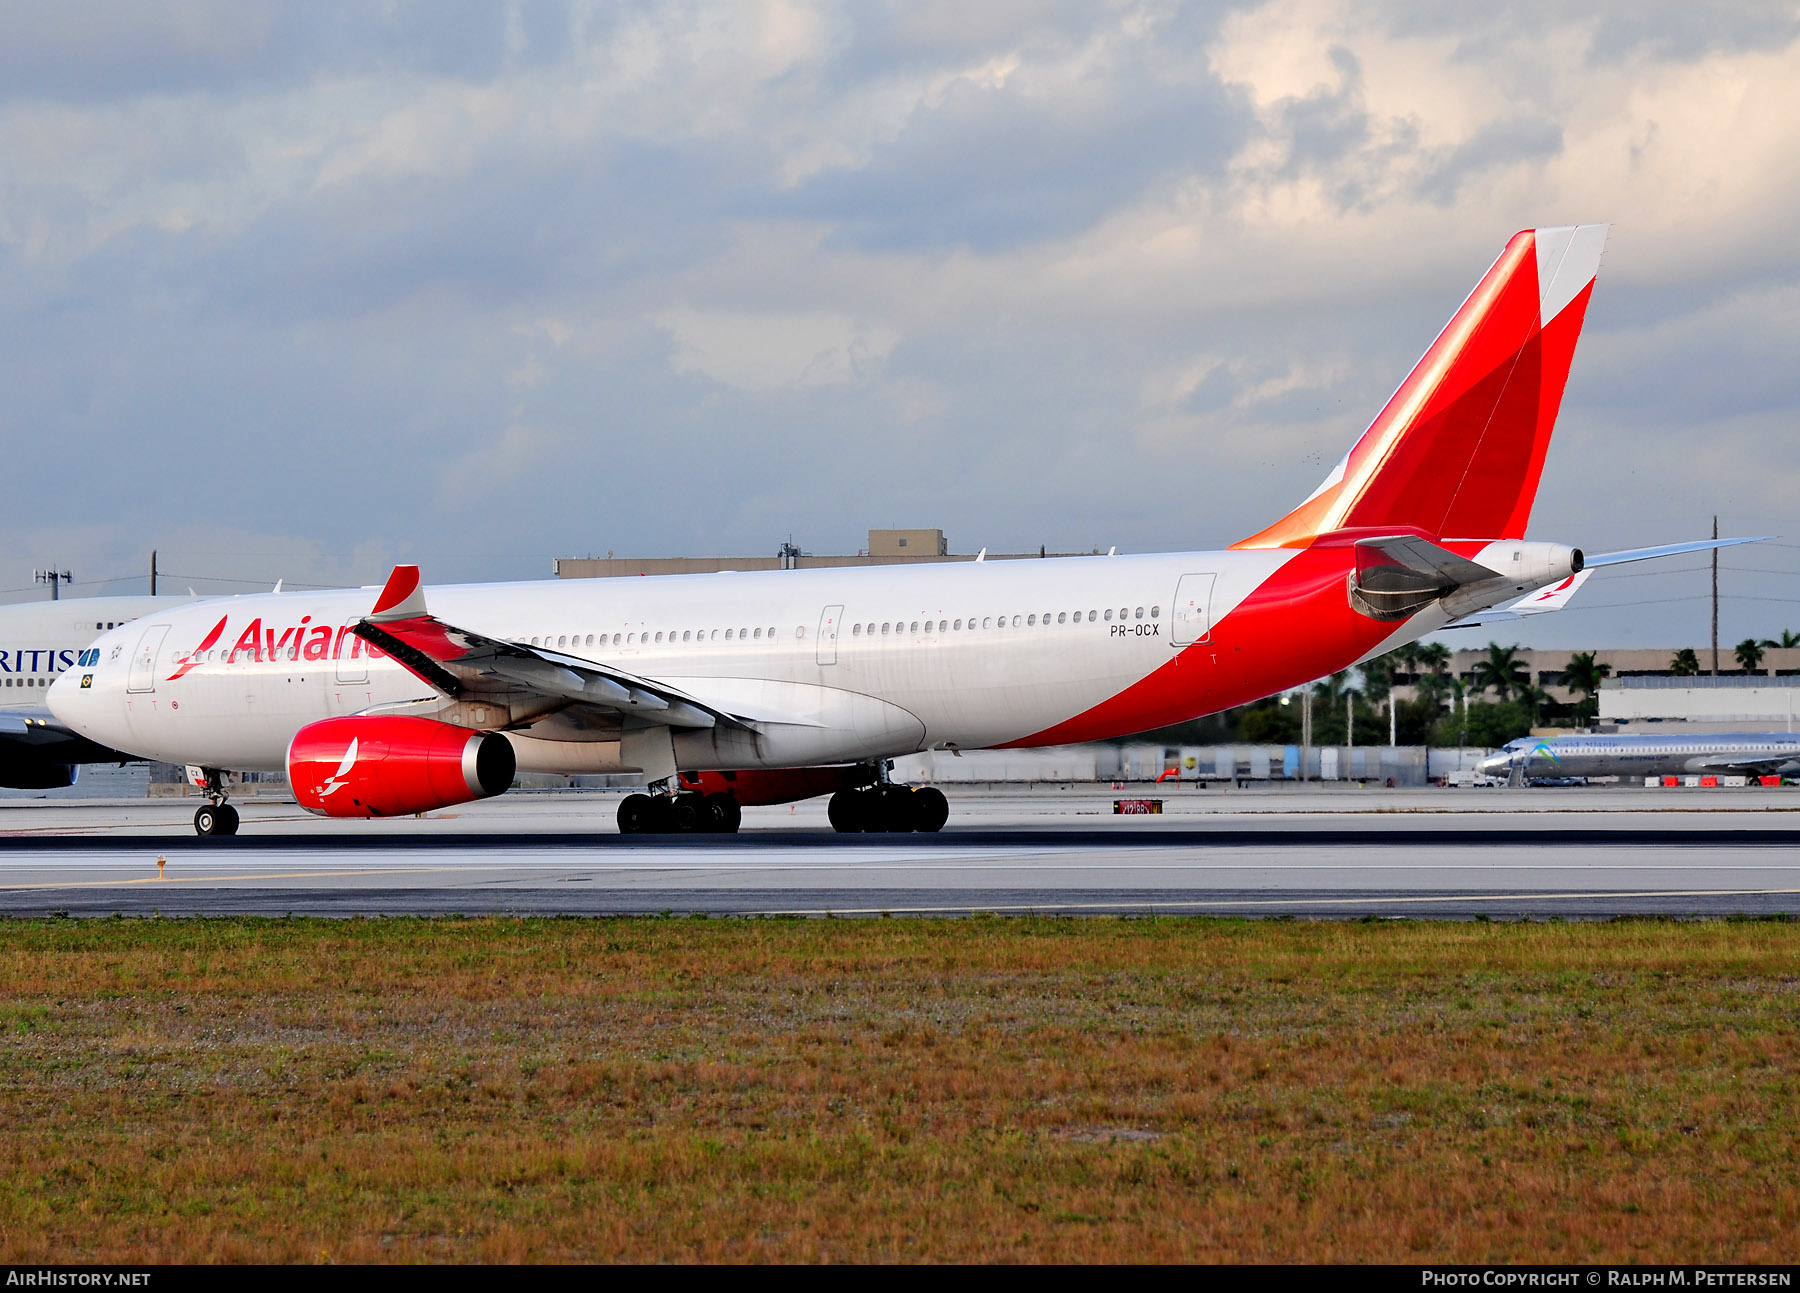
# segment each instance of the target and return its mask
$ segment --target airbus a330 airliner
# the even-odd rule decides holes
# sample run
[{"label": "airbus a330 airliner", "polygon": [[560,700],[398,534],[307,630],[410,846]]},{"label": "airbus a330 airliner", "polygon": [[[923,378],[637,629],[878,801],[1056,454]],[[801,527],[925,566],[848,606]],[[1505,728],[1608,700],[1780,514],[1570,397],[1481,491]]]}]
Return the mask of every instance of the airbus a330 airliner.
[{"label": "airbus a330 airliner", "polygon": [[1585,560],[1577,548],[1523,537],[1605,239],[1605,225],[1536,229],[1517,234],[1366,432],[1313,495],[1273,526],[1220,552],[423,588],[417,567],[397,566],[382,590],[248,596],[148,616],[98,640],[85,667],[63,674],[47,695],[56,717],[100,745],[196,767],[212,801],[195,815],[202,835],[236,831],[222,770],[286,770],[299,803],[317,813],[350,818],[414,813],[502,793],[520,769],[575,773],[641,770],[655,794],[628,796],[618,814],[623,831],[735,829],[739,807],[834,791],[829,817],[839,830],[938,830],[949,810],[941,792],[886,784],[886,760],[909,751],[1054,744],[1133,733],[1236,706],[1328,674],[1447,625],[1555,610],[1592,566],[1714,546],[1704,541]]}]

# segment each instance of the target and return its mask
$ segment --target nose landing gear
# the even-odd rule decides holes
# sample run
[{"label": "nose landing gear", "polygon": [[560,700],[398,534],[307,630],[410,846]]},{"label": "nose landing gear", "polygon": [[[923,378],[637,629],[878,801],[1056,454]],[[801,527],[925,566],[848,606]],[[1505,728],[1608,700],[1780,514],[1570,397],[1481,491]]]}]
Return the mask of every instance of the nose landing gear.
[{"label": "nose landing gear", "polygon": [[228,792],[222,771],[215,768],[201,769],[203,790],[210,802],[197,810],[194,816],[194,826],[197,834],[202,837],[233,836],[238,832],[239,816],[238,811],[227,803]]}]

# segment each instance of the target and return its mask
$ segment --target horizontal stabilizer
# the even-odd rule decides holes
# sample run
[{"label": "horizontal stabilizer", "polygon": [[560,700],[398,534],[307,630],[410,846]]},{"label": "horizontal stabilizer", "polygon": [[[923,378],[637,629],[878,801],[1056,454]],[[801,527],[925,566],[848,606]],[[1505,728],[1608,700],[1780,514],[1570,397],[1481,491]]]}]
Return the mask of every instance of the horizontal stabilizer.
[{"label": "horizontal stabilizer", "polygon": [[1774,536],[1756,536],[1721,539],[1712,539],[1615,552],[1586,557],[1585,564],[1589,569],[1694,552],[1713,550],[1765,541]]}]

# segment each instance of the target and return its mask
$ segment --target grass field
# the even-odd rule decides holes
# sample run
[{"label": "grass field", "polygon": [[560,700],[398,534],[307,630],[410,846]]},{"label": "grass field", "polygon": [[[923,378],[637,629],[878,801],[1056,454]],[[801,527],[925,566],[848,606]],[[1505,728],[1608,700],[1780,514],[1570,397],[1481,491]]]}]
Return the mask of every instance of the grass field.
[{"label": "grass field", "polygon": [[1792,923],[1435,924],[977,919],[957,921],[493,921],[60,921],[0,924],[0,1260],[738,1259],[1795,1261],[1800,1253],[1800,928]]}]

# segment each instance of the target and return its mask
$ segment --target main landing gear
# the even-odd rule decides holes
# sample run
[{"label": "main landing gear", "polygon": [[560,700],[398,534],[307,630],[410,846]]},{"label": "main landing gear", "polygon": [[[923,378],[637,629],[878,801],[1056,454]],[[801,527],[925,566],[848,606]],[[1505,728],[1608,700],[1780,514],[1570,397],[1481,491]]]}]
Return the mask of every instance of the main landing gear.
[{"label": "main landing gear", "polygon": [[934,787],[915,788],[896,784],[879,784],[863,788],[837,791],[831,798],[828,807],[828,817],[834,829],[841,833],[874,832],[911,832],[934,833],[942,829],[948,818],[949,806],[946,797]]},{"label": "main landing gear", "polygon": [[722,793],[702,794],[682,793],[672,796],[637,793],[628,796],[621,802],[618,812],[618,825],[622,834],[713,833],[737,833],[741,822],[741,806],[733,796]]},{"label": "main landing gear", "polygon": [[239,826],[239,813],[226,802],[228,794],[221,769],[203,768],[204,779],[203,790],[210,802],[197,810],[194,817],[194,828],[200,837],[234,836]]}]

